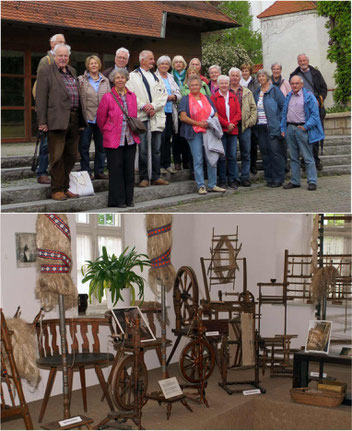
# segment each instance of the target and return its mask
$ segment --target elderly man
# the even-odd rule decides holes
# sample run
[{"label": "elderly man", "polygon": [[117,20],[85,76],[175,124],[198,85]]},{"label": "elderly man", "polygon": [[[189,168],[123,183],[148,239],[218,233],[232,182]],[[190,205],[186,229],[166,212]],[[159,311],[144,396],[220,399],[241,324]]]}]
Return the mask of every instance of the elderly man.
[{"label": "elderly man", "polygon": [[[51,182],[47,172],[48,166],[48,150],[47,135],[41,139],[39,150],[39,160],[37,174],[37,180],[39,184],[50,184]],[[51,49],[48,51],[46,56],[42,57],[38,65],[37,70],[37,76],[40,69],[44,66],[50,64],[54,62],[53,51],[54,47],[59,44],[65,44],[65,38],[63,34],[55,34],[49,39]],[[36,83],[33,89],[33,97],[36,98]]]},{"label": "elderly man", "polygon": [[[139,55],[140,67],[130,73],[130,78],[126,85],[129,90],[135,93],[137,98],[138,116],[144,123],[147,129],[147,132],[140,135],[141,141],[139,147],[139,163],[140,187],[147,187],[151,178],[151,185],[166,185],[170,183],[160,177],[160,157],[161,135],[165,127],[166,118],[164,109],[168,98],[168,94],[164,84],[151,70],[155,62],[153,53],[148,50],[144,50]],[[148,151],[149,147],[151,154],[151,176],[148,172]],[[148,137],[148,128],[150,131],[151,138],[149,143]]]},{"label": "elderly man", "polygon": [[290,80],[292,91],[287,95],[283,109],[280,127],[281,127],[281,135],[286,138],[290,153],[291,165],[291,181],[283,186],[284,189],[291,189],[300,187],[300,167],[299,154],[301,153],[304,159],[307,174],[308,190],[316,190],[317,186],[317,173],[312,148],[312,144],[324,139],[324,133],[320,119],[318,104],[313,94],[304,88],[304,82],[302,76],[294,75]]},{"label": "elderly man", "polygon": [[71,50],[69,46],[64,44],[57,44],[53,50],[54,62],[40,69],[37,79],[36,107],[39,129],[48,133],[48,146],[51,176],[51,185],[52,199],[61,201],[78,196],[68,191],[69,185],[69,175],[74,165],[78,155],[79,127],[86,126],[85,109],[81,109],[81,101],[78,83],[75,70],[68,64]]},{"label": "elderly man", "polygon": [[109,79],[111,87],[111,89],[114,85],[110,78],[110,73],[111,75],[112,71],[118,68],[123,68],[127,69],[127,65],[129,60],[130,55],[129,51],[125,48],[122,47],[118,49],[117,50],[115,54],[115,65],[107,69],[102,72],[104,76],[105,76]]},{"label": "elderly man", "polygon": [[[318,102],[320,119],[323,127],[323,120],[326,114],[324,106],[324,101],[327,95],[327,86],[325,81],[320,71],[309,64],[309,59],[306,54],[303,53],[298,55],[297,60],[299,66],[291,73],[290,78],[295,75],[299,75],[303,78],[304,88],[313,93],[316,98]],[[313,151],[316,167],[318,170],[322,170],[322,165],[318,155],[319,153],[319,142],[316,142],[313,146]]]}]

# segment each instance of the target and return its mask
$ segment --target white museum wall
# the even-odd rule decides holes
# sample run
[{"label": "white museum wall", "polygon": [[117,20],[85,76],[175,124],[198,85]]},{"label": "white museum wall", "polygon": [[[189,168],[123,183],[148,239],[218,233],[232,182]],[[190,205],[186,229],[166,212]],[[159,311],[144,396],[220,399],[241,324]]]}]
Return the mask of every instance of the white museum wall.
[{"label": "white museum wall", "polygon": [[[258,294],[257,282],[269,282],[274,277],[279,282],[283,280],[284,251],[286,247],[290,252],[305,253],[310,251],[310,241],[312,226],[312,216],[301,214],[248,215],[244,214],[175,214],[173,218],[173,238],[172,261],[176,271],[182,265],[190,266],[196,271],[200,292],[200,298],[204,298],[204,286],[199,257],[210,257],[209,249],[211,245],[212,228],[215,227],[215,234],[232,234],[239,226],[239,241],[243,243],[239,257],[247,257],[247,268],[248,288],[257,298]],[[2,250],[1,255],[2,272],[1,277],[1,304],[6,317],[11,317],[16,310],[17,306],[21,305],[23,319],[30,322],[39,310],[39,303],[34,297],[34,289],[36,278],[36,267],[24,268],[16,268],[15,232],[35,232],[36,215],[10,215],[2,214],[1,219]],[[147,253],[147,239],[144,214],[129,214],[123,216],[124,236],[124,246],[135,246],[137,251],[143,253]],[[309,320],[314,318],[313,305],[288,305],[288,333],[298,334],[298,338],[294,340],[293,347],[299,347],[304,344]],[[263,308],[261,331],[262,336],[270,336],[282,332],[283,324],[283,307],[268,305]],[[28,402],[43,398],[48,372],[42,370],[42,382],[35,392],[24,383],[25,396]],[[170,323],[167,329],[167,339],[176,340],[171,331],[175,324],[175,316],[171,289],[167,294],[168,314]],[[75,268],[76,244],[75,240],[76,232],[74,215],[69,215],[72,238],[73,269],[71,274],[76,274]],[[148,369],[159,367],[156,353],[151,351],[146,353],[146,362]],[[102,351],[114,352],[108,340],[108,331],[100,333]],[[94,370],[87,370],[87,386],[99,384]],[[58,374],[52,393],[54,395],[62,392],[61,373]],[[242,267],[240,266],[235,291],[242,291]],[[182,346],[186,343],[185,338],[176,351],[172,362],[178,361]],[[155,296],[146,285],[145,300],[154,300]],[[80,388],[78,373],[75,373],[73,389]],[[57,317],[57,311],[53,311],[44,317]],[[123,306],[130,303],[125,293]],[[213,299],[217,299],[217,288],[211,295]],[[160,326],[156,320],[157,332],[160,337]],[[147,280],[147,270],[142,274]],[[73,312],[68,312],[66,316],[71,317]],[[221,290],[232,290],[222,286]],[[103,372],[107,376],[108,368]],[[335,313],[333,308],[329,313]],[[336,311],[341,315],[341,309]]]},{"label": "white museum wall", "polygon": [[[297,55],[301,53],[306,53],[310,60],[310,64],[320,70],[327,84],[328,89],[334,89],[336,86],[333,76],[335,69],[335,65],[326,59],[329,39],[328,30],[325,28],[326,18],[319,17],[316,12],[309,11],[292,14],[283,15],[260,19],[261,23],[263,58],[263,63],[264,69],[270,72],[271,63],[279,62],[283,65],[282,76],[287,80],[294,69],[298,66],[297,61]],[[334,104],[332,96],[333,92],[329,91],[325,103],[326,107],[330,107]]]}]

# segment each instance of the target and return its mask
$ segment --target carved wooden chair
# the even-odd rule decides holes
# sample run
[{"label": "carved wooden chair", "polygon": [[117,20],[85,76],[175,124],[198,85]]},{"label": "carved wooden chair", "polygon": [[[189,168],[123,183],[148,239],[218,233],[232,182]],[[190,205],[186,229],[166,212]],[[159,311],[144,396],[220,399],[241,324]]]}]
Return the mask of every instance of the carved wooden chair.
[{"label": "carved wooden chair", "polygon": [[[11,332],[7,327],[5,318],[1,309],[0,308],[1,316],[1,421],[14,417],[14,419],[18,418],[18,415],[22,415],[26,428],[32,430],[33,426],[29,410],[23,392],[20,378],[16,366],[13,354],[11,339]],[[7,390],[7,395],[12,405],[7,405],[5,401],[5,387]],[[19,401],[19,405],[16,405],[15,396],[17,391]]]},{"label": "carved wooden chair", "polygon": [[[67,337],[66,342],[68,355],[67,356],[68,371],[69,397],[71,399],[73,376],[74,371],[79,370],[84,411],[87,412],[87,400],[85,376],[85,368],[94,368],[96,373],[104,394],[111,410],[115,410],[108,391],[108,388],[101,368],[111,365],[115,356],[110,353],[100,352],[99,331],[101,327],[109,327],[111,333],[111,320],[109,317],[99,318],[88,318],[80,317],[78,318],[66,318],[66,331]],[[50,369],[50,372],[47,383],[39,417],[39,422],[42,422],[46,408],[56,376],[57,370],[62,371],[62,364],[61,347],[59,325],[59,319],[46,319],[36,324],[39,352],[39,358],[37,361],[39,368]],[[80,346],[80,340],[83,342]]]}]

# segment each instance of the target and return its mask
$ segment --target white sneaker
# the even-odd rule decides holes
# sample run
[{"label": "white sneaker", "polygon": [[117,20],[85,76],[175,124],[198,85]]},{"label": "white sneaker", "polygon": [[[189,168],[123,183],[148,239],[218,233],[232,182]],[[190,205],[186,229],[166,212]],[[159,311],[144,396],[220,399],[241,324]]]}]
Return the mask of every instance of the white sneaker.
[{"label": "white sneaker", "polygon": [[160,171],[161,174],[167,174],[168,172],[168,170],[164,168],[161,168]]},{"label": "white sneaker", "polygon": [[208,189],[208,192],[222,192],[222,193],[226,192],[226,189],[222,188],[218,186],[214,186],[212,189]]},{"label": "white sneaker", "polygon": [[177,172],[174,168],[173,169],[170,165],[167,169],[168,172],[172,174],[175,174]]},{"label": "white sneaker", "polygon": [[203,186],[198,189],[198,194],[203,195],[207,194],[207,191],[205,187]]}]

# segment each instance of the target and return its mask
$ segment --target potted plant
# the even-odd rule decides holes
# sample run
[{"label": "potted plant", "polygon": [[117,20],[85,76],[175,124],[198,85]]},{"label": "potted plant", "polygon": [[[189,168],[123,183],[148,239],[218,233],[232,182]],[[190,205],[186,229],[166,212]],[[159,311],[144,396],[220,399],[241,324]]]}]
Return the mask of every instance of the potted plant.
[{"label": "potted plant", "polygon": [[143,300],[144,294],[144,283],[145,281],[143,277],[135,273],[134,268],[138,266],[142,272],[145,266],[150,266],[150,261],[147,254],[137,253],[134,246],[130,251],[127,246],[118,258],[113,254],[109,257],[105,245],[102,248],[102,255],[94,261],[87,261],[86,265],[82,266],[81,272],[84,277],[82,283],[89,282],[89,300],[91,304],[91,296],[93,295],[101,302],[105,289],[110,291],[113,307],[120,299],[123,301],[121,290],[129,288],[131,293],[131,302],[134,306],[136,295],[134,284],[138,287],[138,298]]}]

